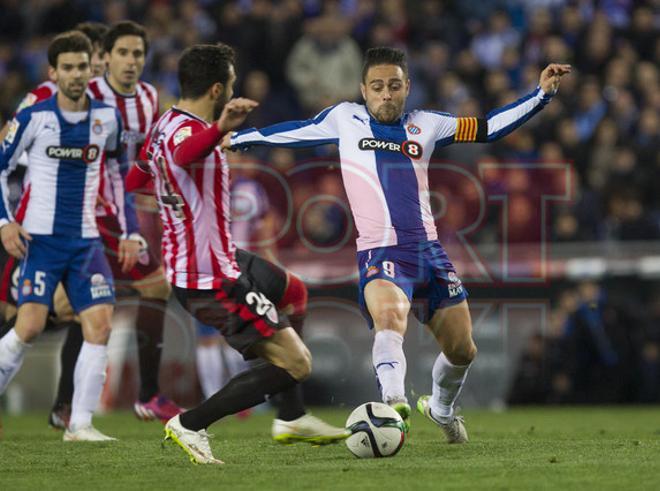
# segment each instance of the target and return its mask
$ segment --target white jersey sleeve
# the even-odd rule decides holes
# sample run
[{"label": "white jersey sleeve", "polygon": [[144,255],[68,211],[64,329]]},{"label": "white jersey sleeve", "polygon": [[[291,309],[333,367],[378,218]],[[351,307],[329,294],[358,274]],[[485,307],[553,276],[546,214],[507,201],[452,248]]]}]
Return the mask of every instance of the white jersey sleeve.
[{"label": "white jersey sleeve", "polygon": [[339,139],[338,116],[342,103],[325,109],[313,118],[307,120],[283,122],[259,129],[252,128],[235,133],[231,139],[232,148],[243,149],[253,145],[259,145],[293,147],[308,147],[332,143],[337,144]]},{"label": "white jersey sleeve", "polygon": [[509,134],[519,127],[542,109],[551,100],[551,96],[546,93],[538,86],[533,92],[504,107],[496,109],[487,114],[486,118],[468,117],[460,117],[447,113],[428,111],[436,116],[436,141],[441,147],[452,143],[491,142],[499,139]]}]

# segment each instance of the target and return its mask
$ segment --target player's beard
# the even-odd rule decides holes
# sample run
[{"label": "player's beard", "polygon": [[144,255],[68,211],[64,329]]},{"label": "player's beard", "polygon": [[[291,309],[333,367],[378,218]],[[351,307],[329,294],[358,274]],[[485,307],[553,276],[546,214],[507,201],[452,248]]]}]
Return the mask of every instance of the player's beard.
[{"label": "player's beard", "polygon": [[217,120],[221,117],[222,111],[227,101],[226,95],[223,92],[223,94],[219,99],[214,102],[213,111],[213,120]]},{"label": "player's beard", "polygon": [[84,84],[79,85],[73,83],[68,86],[62,89],[63,94],[69,99],[76,102],[85,94],[85,88]]},{"label": "player's beard", "polygon": [[378,121],[385,123],[390,123],[395,121],[401,117],[402,111],[402,107],[392,102],[385,102],[378,107],[374,113],[374,115]]}]

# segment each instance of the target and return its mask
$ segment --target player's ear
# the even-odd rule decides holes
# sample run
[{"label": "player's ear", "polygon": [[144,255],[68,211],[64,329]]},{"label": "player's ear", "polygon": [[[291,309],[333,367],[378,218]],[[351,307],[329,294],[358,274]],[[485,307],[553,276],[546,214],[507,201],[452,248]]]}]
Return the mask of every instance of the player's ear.
[{"label": "player's ear", "polygon": [[211,87],[211,93],[212,97],[214,100],[219,98],[223,95],[225,88],[223,84],[219,82],[215,82]]},{"label": "player's ear", "polygon": [[57,73],[54,67],[53,67],[49,65],[48,68],[48,77],[51,81],[56,82],[57,82]]},{"label": "player's ear", "polygon": [[411,85],[411,81],[408,77],[408,79],[406,79],[406,96],[408,96],[410,92]]},{"label": "player's ear", "polygon": [[360,86],[361,91],[363,99],[366,101],[366,87],[364,83],[361,83]]}]

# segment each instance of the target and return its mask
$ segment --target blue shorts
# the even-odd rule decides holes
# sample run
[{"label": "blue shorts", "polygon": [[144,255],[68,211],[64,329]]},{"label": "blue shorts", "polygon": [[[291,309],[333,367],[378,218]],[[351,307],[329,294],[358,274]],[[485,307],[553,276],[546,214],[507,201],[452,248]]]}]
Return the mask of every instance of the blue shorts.
[{"label": "blue shorts", "polygon": [[423,323],[428,323],[436,310],[460,303],[468,297],[467,291],[463,285],[445,251],[438,241],[429,241],[421,243],[415,243],[358,251],[357,258],[360,277],[359,284],[359,303],[363,314],[369,323],[369,327],[373,329],[373,321],[366,307],[364,289],[371,280],[382,279],[394,283],[405,293],[412,305],[412,309],[418,319]]},{"label": "blue shorts", "polygon": [[18,287],[18,306],[31,301],[52,307],[53,296],[58,283],[62,282],[73,309],[77,313],[97,304],[114,303],[114,289],[111,271],[104,252],[104,247],[100,239],[85,239],[45,235],[32,235],[32,239],[28,244],[26,256],[21,260]]}]

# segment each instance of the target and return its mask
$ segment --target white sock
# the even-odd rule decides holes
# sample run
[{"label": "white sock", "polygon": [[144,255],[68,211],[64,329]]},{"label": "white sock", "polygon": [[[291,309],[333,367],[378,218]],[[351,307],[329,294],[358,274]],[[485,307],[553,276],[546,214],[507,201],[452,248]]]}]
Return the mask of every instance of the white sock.
[{"label": "white sock", "polygon": [[13,327],[7,334],[0,339],[0,394],[3,394],[6,388],[21,367],[26,349],[29,345],[20,340]]},{"label": "white sock", "polygon": [[227,384],[233,377],[250,368],[249,364],[244,359],[242,355],[236,350],[227,344],[221,345],[222,355],[226,369],[223,373],[222,387]]},{"label": "white sock", "polygon": [[69,427],[72,432],[91,424],[93,413],[99,404],[105,380],[107,361],[107,345],[92,344],[85,341],[82,345],[74,370],[74,390],[72,404],[72,413]]},{"label": "white sock", "polygon": [[207,399],[220,390],[222,386],[222,375],[223,369],[220,347],[216,344],[210,346],[206,345],[198,345],[196,362],[198,375],[205,399]]},{"label": "white sock", "polygon": [[403,349],[403,336],[392,330],[387,329],[376,332],[372,350],[372,361],[381,391],[382,400],[386,403],[397,402],[401,401],[407,402],[404,385],[407,365]]},{"label": "white sock", "polygon": [[453,365],[446,357],[444,353],[440,353],[435,362],[432,371],[433,384],[432,391],[432,396],[429,403],[433,414],[437,419],[441,421],[452,418],[454,414],[454,404],[458,397],[467,375],[470,364],[461,366]]}]

